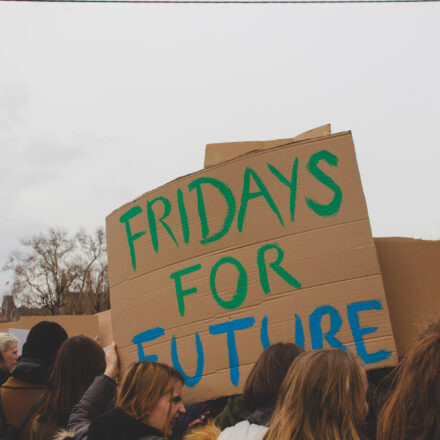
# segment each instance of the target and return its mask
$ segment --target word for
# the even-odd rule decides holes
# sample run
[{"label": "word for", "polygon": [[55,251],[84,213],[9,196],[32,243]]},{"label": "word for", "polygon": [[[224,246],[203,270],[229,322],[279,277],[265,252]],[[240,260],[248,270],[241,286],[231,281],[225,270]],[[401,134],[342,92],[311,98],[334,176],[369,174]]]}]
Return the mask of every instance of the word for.
[{"label": "word for", "polygon": [[[247,272],[243,265],[236,259],[230,256],[225,256],[218,260],[211,270],[209,276],[211,292],[218,305],[225,309],[234,309],[240,306],[244,301],[247,295],[248,283]],[[259,248],[257,255],[257,262],[259,273],[260,284],[265,294],[270,293],[270,288],[268,274],[268,270],[265,257],[266,252],[272,250],[276,250],[277,254],[275,261],[269,263],[270,268],[280,277],[290,285],[298,289],[301,288],[300,282],[293,277],[281,264],[284,256],[284,252],[278,244],[266,244]],[[221,298],[218,293],[216,280],[218,271],[224,264],[229,264],[236,268],[238,273],[237,288],[236,292],[231,299],[227,301]],[[197,292],[196,286],[184,289],[181,277],[197,271],[202,268],[201,264],[196,264],[171,274],[170,278],[174,280],[179,313],[183,317],[185,313],[185,308],[184,297]]]},{"label": "word for", "polygon": [[[192,236],[190,226],[196,224],[192,217],[198,215],[201,231],[200,243],[204,245],[219,240],[229,232],[236,218],[237,231],[242,232],[245,225],[246,215],[249,203],[255,199],[262,198],[266,203],[267,208],[273,213],[273,219],[284,226],[284,220],[278,207],[268,188],[258,173],[248,166],[244,171],[241,189],[241,196],[237,199],[230,187],[224,182],[218,179],[210,177],[200,177],[190,182],[187,188],[188,193],[195,191],[196,195],[197,215],[193,206],[187,207],[183,190],[178,188],[176,194],[177,207],[173,205],[168,198],[160,196],[146,202],[146,219],[153,249],[157,254],[160,248],[158,228],[162,227],[165,232],[162,236],[168,236],[178,248],[182,242],[188,245]],[[304,197],[308,208],[320,216],[324,217],[337,214],[342,200],[342,191],[332,178],[323,172],[318,166],[321,161],[325,161],[329,166],[338,166],[338,157],[325,149],[311,155],[306,166],[307,171],[322,184],[328,187],[333,193],[333,199],[327,204],[323,204],[309,197]],[[204,191],[207,187],[216,190],[226,203],[223,225],[216,232],[210,229],[207,213]],[[290,212],[290,221],[295,222],[295,215],[298,180],[298,158],[294,158],[289,178],[283,175],[276,167],[268,163],[268,170],[280,183],[288,188]],[[131,220],[143,212],[142,206],[134,205],[119,217],[120,222],[124,225],[130,254],[132,270],[136,272],[136,251],[135,242],[147,233],[147,230],[132,231]],[[166,219],[177,209],[178,213],[178,219],[180,223],[180,231],[172,230]],[[259,189],[251,192],[251,186]],[[177,237],[181,236],[180,243]]]},{"label": "word for", "polygon": [[[359,312],[383,309],[380,300],[370,300],[350,303],[346,306],[347,316],[357,354],[365,364],[370,364],[380,362],[391,356],[391,351],[381,349],[374,353],[368,353],[365,346],[364,336],[376,332],[377,327],[360,327]],[[323,305],[315,309],[309,316],[309,326],[312,350],[323,348],[324,340],[332,347],[342,348],[348,350],[346,346],[337,338],[337,334],[341,328],[343,321],[339,311],[331,305]],[[239,357],[236,340],[236,333],[253,327],[255,323],[255,317],[246,317],[232,320],[209,326],[209,335],[225,335],[228,349],[230,380],[233,385],[237,386],[240,378],[239,365]],[[197,356],[195,374],[191,376],[184,371],[179,360],[176,337],[172,335],[170,347],[172,364],[185,377],[185,385],[193,387],[201,381],[204,372],[205,358],[203,346],[199,333],[195,333],[195,344]],[[139,361],[145,360],[158,361],[158,356],[154,354],[146,355],[142,344],[153,341],[165,336],[165,330],[159,326],[140,333],[133,338],[132,342],[137,345]],[[297,345],[305,347],[305,340],[303,322],[298,315],[294,313],[294,325],[295,329],[294,340]],[[270,344],[268,333],[268,317],[264,316],[261,323],[260,338],[263,349],[267,348]],[[325,333],[322,328],[322,320],[327,315],[330,322],[330,327]],[[206,344],[214,341],[203,341]]]}]

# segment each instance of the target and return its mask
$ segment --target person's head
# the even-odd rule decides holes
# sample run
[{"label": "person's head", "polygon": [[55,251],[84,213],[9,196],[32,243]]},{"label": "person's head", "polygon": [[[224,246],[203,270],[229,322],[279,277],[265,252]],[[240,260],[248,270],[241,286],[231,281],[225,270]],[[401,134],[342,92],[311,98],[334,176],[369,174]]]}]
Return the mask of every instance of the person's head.
[{"label": "person's head", "polygon": [[172,423],[177,416],[185,411],[181,395],[184,379],[178,371],[168,365],[157,362],[145,361],[133,363],[123,380],[119,390],[116,405],[120,407],[133,418],[157,429],[161,432],[166,435],[170,433]]},{"label": "person's head", "polygon": [[244,386],[243,393],[243,398],[246,406],[252,411],[261,408],[272,408],[275,404],[283,380],[294,359],[305,350],[293,343],[278,343],[268,347],[260,356],[249,374]]},{"label": "person's head", "polygon": [[393,381],[393,378],[396,372],[394,367],[388,366],[390,367],[384,367],[372,368],[367,371],[368,388],[367,397],[367,401],[369,409],[366,419],[364,432],[365,432],[367,438],[375,439],[376,437],[378,414],[391,389]]},{"label": "person's head", "polygon": [[367,382],[365,372],[358,358],[343,349],[324,349],[304,353],[297,357],[290,368],[282,385],[270,428],[263,439],[268,440],[312,440],[316,439],[327,440],[333,439],[348,440],[359,440],[361,436],[361,426],[367,413],[366,396]]},{"label": "person's head", "polygon": [[79,335],[67,339],[61,346],[58,352],[47,386],[47,397],[44,402],[40,413],[40,421],[45,421],[54,422],[59,426],[66,426],[70,414],[73,407],[80,399],[95,377],[103,373],[106,366],[104,351],[98,343],[87,336]]},{"label": "person's head", "polygon": [[0,358],[8,368],[10,372],[16,365],[19,356],[18,353],[18,339],[8,333],[0,332]]},{"label": "person's head", "polygon": [[66,332],[57,322],[42,321],[32,327],[23,346],[22,355],[24,358],[31,357],[44,361],[49,364],[53,363],[56,357],[61,344],[69,337]]},{"label": "person's head", "polygon": [[42,321],[32,327],[23,346],[22,354],[17,363],[16,368],[12,371],[11,375],[15,378],[29,383],[42,385],[46,384],[58,351],[62,343],[66,340],[68,336],[65,330],[58,324],[54,322]]},{"label": "person's head", "polygon": [[423,339],[427,336],[431,334],[436,333],[440,334],[440,320],[437,320],[432,322],[428,325],[426,327],[420,334],[418,337],[418,341],[422,340]]},{"label": "person's head", "polygon": [[440,332],[435,330],[417,342],[408,352],[396,372],[393,391],[379,414],[377,436],[378,440],[410,439],[427,440],[440,438]]}]

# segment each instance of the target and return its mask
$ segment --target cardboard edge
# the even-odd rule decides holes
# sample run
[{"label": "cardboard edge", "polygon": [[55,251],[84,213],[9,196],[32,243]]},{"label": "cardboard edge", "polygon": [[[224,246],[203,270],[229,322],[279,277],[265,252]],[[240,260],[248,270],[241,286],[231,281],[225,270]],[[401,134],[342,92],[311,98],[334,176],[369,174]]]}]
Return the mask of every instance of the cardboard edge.
[{"label": "cardboard edge", "polygon": [[106,220],[114,214],[137,200],[146,196],[152,192],[159,190],[173,183],[178,182],[191,176],[196,176],[206,171],[211,171],[218,167],[222,167],[227,164],[243,159],[243,157],[251,157],[265,154],[269,151],[277,149],[284,149],[292,145],[299,146],[325,139],[343,137],[348,135],[352,136],[351,130],[325,136],[291,142],[282,145],[276,146],[261,150],[256,150],[251,153],[247,153],[212,166],[181,176],[155,188],[145,192],[137,197],[133,200],[122,205],[114,210],[106,216]]},{"label": "cardboard edge", "polygon": [[[229,160],[259,151],[264,150],[288,144],[305,140],[314,139],[331,135],[331,123],[322,125],[301,133],[294,137],[260,141],[238,141],[214,143],[210,143],[206,145],[205,150],[204,167],[205,169],[228,162]],[[211,149],[217,150],[220,149],[230,148],[233,146],[247,146],[244,148],[251,148],[247,151],[239,154],[233,154],[233,156],[228,159],[222,159],[216,163],[212,163],[212,157]],[[326,132],[325,135],[321,133]]]}]

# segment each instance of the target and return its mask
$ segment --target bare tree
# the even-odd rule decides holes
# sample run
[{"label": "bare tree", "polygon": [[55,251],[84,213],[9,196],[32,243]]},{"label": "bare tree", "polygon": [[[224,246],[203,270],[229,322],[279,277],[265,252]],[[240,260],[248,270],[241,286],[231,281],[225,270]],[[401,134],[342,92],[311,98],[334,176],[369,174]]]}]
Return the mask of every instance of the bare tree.
[{"label": "bare tree", "polygon": [[80,274],[75,283],[75,290],[81,297],[86,311],[90,313],[95,313],[106,310],[110,307],[107,257],[106,251],[105,234],[103,228],[98,228],[92,236],[83,229],[76,234],[76,239],[80,249],[80,253],[78,261],[80,268]]},{"label": "bare tree", "polygon": [[44,233],[37,234],[29,240],[21,240],[21,249],[13,251],[3,269],[13,271],[14,277],[12,292],[18,303],[28,307],[43,308],[53,315],[68,311],[76,313],[95,313],[109,307],[109,294],[107,272],[106,251],[104,231],[101,227],[92,235],[81,229],[72,239],[65,230],[50,229]]}]

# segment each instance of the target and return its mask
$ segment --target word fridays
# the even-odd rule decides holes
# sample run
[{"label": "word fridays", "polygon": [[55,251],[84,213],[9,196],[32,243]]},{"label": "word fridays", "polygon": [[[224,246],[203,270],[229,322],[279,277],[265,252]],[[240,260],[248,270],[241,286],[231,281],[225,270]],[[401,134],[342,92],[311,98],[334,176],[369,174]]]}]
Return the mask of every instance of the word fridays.
[{"label": "word fridays", "polygon": [[[205,245],[219,240],[226,235],[233,225],[237,209],[237,203],[233,192],[226,183],[214,178],[202,177],[189,182],[188,192],[196,191],[197,199],[197,208],[201,230],[201,244]],[[306,166],[307,171],[315,178],[333,192],[333,198],[329,203],[323,204],[309,197],[304,197],[308,208],[320,216],[324,217],[337,214],[342,200],[342,191],[332,178],[323,172],[318,165],[322,160],[331,166],[338,166],[338,157],[326,150],[321,150],[311,156]],[[269,190],[259,175],[252,168],[248,167],[244,170],[242,189],[236,223],[237,231],[242,232],[244,227],[248,205],[253,199],[261,198],[265,200],[268,209],[273,213],[275,220],[284,226],[285,222]],[[146,218],[153,248],[155,253],[159,253],[160,249],[158,227],[162,227],[178,248],[182,243],[177,240],[177,234],[170,226],[167,220],[172,211],[173,207],[169,199],[161,196],[148,201],[146,205]],[[226,204],[225,216],[223,224],[219,230],[214,232],[210,230],[203,188],[207,186],[216,189],[223,198]],[[298,158],[294,158],[290,176],[286,177],[276,168],[272,164],[267,164],[268,169],[279,181],[289,189],[290,221],[295,222],[295,215],[298,180]],[[142,206],[135,205],[120,216],[120,222],[125,225],[126,235],[130,254],[132,270],[136,272],[136,241],[146,234],[146,230],[137,231],[133,232],[129,221],[143,212]],[[182,189],[178,187],[176,196],[182,239],[185,244],[190,244],[191,230]],[[162,209],[162,216],[157,215],[159,205]],[[257,187],[257,191],[251,191],[251,186]]]}]

